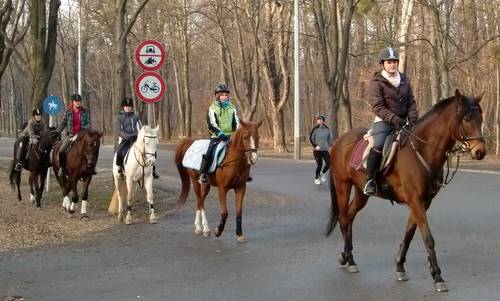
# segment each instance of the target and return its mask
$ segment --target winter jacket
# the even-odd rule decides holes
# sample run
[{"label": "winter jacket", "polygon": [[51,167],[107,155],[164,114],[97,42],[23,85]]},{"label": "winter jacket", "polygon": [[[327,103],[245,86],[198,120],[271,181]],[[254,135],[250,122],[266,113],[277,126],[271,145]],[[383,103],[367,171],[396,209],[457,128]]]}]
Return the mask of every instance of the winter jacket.
[{"label": "winter jacket", "polygon": [[239,127],[239,119],[237,115],[236,109],[233,104],[229,102],[224,108],[219,101],[215,100],[210,106],[208,111],[207,118],[207,122],[208,128],[213,138],[217,137],[220,132],[222,132],[227,136],[231,136],[234,131]]},{"label": "winter jacket", "polygon": [[[60,134],[61,133],[65,130],[66,130],[66,135],[70,137],[74,136],[73,135],[73,113],[72,115],[73,106],[69,105],[66,110],[64,114],[63,118],[60,124],[58,125],[57,130]],[[81,130],[85,129],[90,128],[90,116],[89,111],[82,107],[80,107],[81,113],[80,122],[80,126]]]},{"label": "winter jacket", "polygon": [[330,130],[327,125],[316,125],[312,130],[310,134],[309,140],[313,147],[320,146],[320,151],[328,151],[330,146],[331,146],[332,142]]},{"label": "winter jacket", "polygon": [[372,111],[380,118],[384,121],[396,126],[400,124],[401,119],[407,119],[412,123],[416,122],[418,118],[418,113],[415,100],[409,80],[404,74],[401,74],[401,82],[397,88],[392,85],[389,81],[382,76],[380,72],[376,72],[370,83],[369,90],[369,100],[372,107]]},{"label": "winter jacket", "polygon": [[26,127],[22,132],[20,136],[33,138],[37,138],[39,139],[42,135],[48,131],[48,129],[43,119],[42,118],[39,122],[32,118],[31,118],[28,123]]},{"label": "winter jacket", "polygon": [[127,139],[134,136],[137,136],[138,132],[142,126],[141,122],[138,117],[134,112],[130,112],[120,111],[117,122],[117,131],[122,139]]}]

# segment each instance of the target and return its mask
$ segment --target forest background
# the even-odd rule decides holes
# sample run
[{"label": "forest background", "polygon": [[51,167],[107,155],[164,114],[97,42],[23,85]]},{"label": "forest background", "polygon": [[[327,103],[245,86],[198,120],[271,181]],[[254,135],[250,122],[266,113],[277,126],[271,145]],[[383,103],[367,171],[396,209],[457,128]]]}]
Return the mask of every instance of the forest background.
[{"label": "forest background", "polygon": [[[109,144],[116,140],[115,122],[123,96],[130,95],[134,99],[136,111],[145,123],[160,125],[162,139],[175,141],[184,136],[207,137],[206,112],[213,97],[214,86],[221,81],[230,85],[232,100],[244,120],[265,120],[260,135],[277,153],[293,150],[293,1],[219,0],[0,0],[0,135],[15,135],[22,123],[29,119],[33,106],[39,106],[47,95],[59,95],[67,105],[70,95],[78,90],[78,43],[80,34],[83,105],[91,111],[93,128],[104,131]],[[500,55],[499,0],[345,0],[329,1],[299,0],[300,18],[300,133],[305,143],[318,113],[325,113],[334,138],[353,127],[370,125],[373,120],[367,96],[367,85],[373,73],[379,70],[378,53],[382,47],[393,46],[401,53],[400,69],[409,76],[421,115],[439,100],[453,95],[456,88],[468,95],[483,94],[484,130],[491,153],[499,154]],[[148,38],[163,43],[167,53],[166,63],[159,71],[167,83],[167,92],[161,101],[155,103],[153,120],[148,121],[147,108],[133,92],[134,81],[143,72],[134,61],[135,47]]]}]

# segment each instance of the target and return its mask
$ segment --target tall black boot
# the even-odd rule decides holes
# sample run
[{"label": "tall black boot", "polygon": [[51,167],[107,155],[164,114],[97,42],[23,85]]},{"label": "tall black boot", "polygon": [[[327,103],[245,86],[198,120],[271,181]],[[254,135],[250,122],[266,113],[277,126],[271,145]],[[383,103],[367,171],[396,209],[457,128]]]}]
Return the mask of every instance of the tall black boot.
[{"label": "tall black boot", "polygon": [[59,171],[59,175],[62,176],[67,176],[66,167],[66,154],[63,152],[59,152],[59,167],[60,165]]},{"label": "tall black boot", "polygon": [[200,169],[200,175],[198,181],[199,183],[203,184],[207,184],[208,182],[208,175],[207,175],[209,167],[209,161],[206,155],[203,155],[202,158]]},{"label": "tall black boot", "polygon": [[156,170],[156,165],[153,165],[153,173],[152,171],[153,178],[158,179],[160,177]]},{"label": "tall black boot", "polygon": [[380,152],[374,149],[371,149],[368,156],[367,163],[367,182],[365,185],[364,190],[364,194],[369,195],[376,195],[377,193],[377,187],[376,178],[380,163],[382,156]]}]

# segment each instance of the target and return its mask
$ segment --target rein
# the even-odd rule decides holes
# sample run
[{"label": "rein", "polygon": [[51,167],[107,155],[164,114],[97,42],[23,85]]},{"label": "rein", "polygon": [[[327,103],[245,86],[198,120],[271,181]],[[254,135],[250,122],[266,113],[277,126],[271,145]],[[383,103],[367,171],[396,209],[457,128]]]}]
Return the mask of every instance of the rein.
[{"label": "rein", "polygon": [[137,156],[137,154],[134,150],[134,157],[139,165],[142,169],[142,178],[139,182],[139,187],[143,188],[145,172],[145,168],[150,166],[147,162],[147,158],[154,157],[155,153],[152,153],[146,152],[145,145],[145,139],[148,138],[156,138],[159,136],[154,136],[144,135],[143,138],[143,150],[141,151],[136,145],[136,143],[134,143],[134,149],[138,151],[141,155],[140,159],[142,159],[142,164],[141,162]]}]

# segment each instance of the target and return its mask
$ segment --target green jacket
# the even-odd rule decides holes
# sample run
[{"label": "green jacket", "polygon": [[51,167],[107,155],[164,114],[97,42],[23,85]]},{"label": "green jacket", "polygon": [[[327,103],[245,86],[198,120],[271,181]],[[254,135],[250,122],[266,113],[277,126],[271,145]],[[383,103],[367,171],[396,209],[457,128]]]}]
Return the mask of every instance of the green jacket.
[{"label": "green jacket", "polygon": [[208,128],[213,138],[218,137],[219,132],[223,132],[227,136],[231,136],[234,131],[238,128],[239,124],[239,119],[237,115],[236,109],[232,103],[228,102],[224,108],[219,101],[216,100],[212,102],[209,108],[207,116],[207,122]]},{"label": "green jacket", "polygon": [[[64,130],[66,130],[66,134],[70,137],[74,136],[73,131],[73,119],[72,110],[73,110],[71,105],[69,105],[66,110],[63,118],[59,125],[58,124],[57,130],[60,134]],[[89,111],[82,107],[79,109],[81,110],[80,123],[81,127],[80,128],[81,130],[85,129],[90,128],[90,115]]]}]

